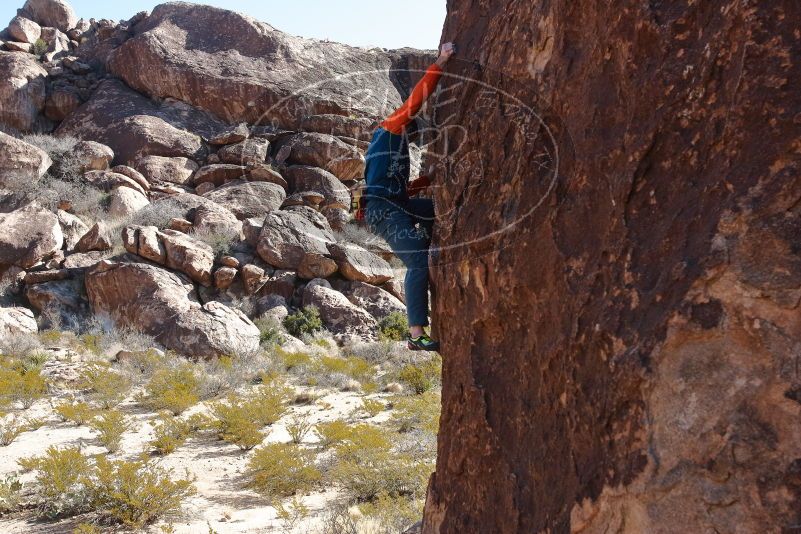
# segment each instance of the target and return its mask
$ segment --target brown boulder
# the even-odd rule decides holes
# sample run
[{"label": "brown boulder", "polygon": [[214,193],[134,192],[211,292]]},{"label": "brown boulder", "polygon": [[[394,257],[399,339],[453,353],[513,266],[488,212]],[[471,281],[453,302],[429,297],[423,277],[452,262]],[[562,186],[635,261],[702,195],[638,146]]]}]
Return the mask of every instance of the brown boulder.
[{"label": "brown boulder", "polygon": [[293,165],[286,168],[284,172],[291,192],[310,191],[318,192],[324,196],[323,206],[346,209],[350,208],[351,197],[348,188],[333,174],[320,168],[303,165]]},{"label": "brown boulder", "polygon": [[210,246],[190,236],[175,230],[166,229],[162,231],[152,226],[129,226],[123,230],[123,242],[127,250],[159,264],[183,272],[193,280],[205,286],[210,286],[212,282],[212,270],[214,262],[214,254]]},{"label": "brown boulder", "polygon": [[17,16],[12,19],[7,28],[8,34],[15,40],[20,42],[33,44],[40,38],[42,29],[40,25],[26,17]]},{"label": "brown boulder", "polygon": [[228,266],[217,269],[214,273],[214,286],[220,290],[224,290],[230,287],[234,281],[238,273],[236,269]]},{"label": "brown boulder", "polygon": [[142,173],[131,167],[124,165],[118,165],[110,169],[110,170],[117,173],[122,174],[130,178],[137,183],[146,191],[150,189],[150,185],[149,183]]},{"label": "brown boulder", "polygon": [[326,246],[334,241],[333,236],[328,232],[321,230],[301,215],[284,211],[276,211],[268,214],[264,221],[257,246],[257,251],[260,257],[269,264],[281,269],[297,269],[307,255],[326,256],[330,255]]},{"label": "brown boulder", "polygon": [[77,25],[78,20],[71,6],[64,0],[27,0],[21,10],[24,15],[42,26],[56,28],[61,31],[66,32]]},{"label": "brown boulder", "polygon": [[230,128],[220,132],[208,139],[208,143],[212,145],[227,145],[242,142],[250,136],[250,132],[247,123],[240,123]]},{"label": "brown boulder", "polygon": [[35,146],[0,131],[0,187],[28,183],[34,183],[42,177],[52,165],[52,161],[46,152]]},{"label": "brown boulder", "polygon": [[190,357],[207,358],[253,352],[259,348],[259,331],[251,321],[239,311],[213,301],[202,305],[197,301],[195,287],[188,279],[156,266],[142,263],[123,263],[104,260],[86,274],[86,291],[95,314],[105,314],[118,325],[134,328],[154,337],[167,348]]},{"label": "brown boulder", "polygon": [[326,280],[318,278],[310,281],[303,290],[303,305],[317,307],[321,318],[326,328],[338,337],[343,338],[355,338],[363,340],[370,340],[375,339],[377,324],[376,319],[366,311],[354,305],[341,293],[333,289]]},{"label": "brown boulder", "polygon": [[393,271],[389,263],[371,252],[357,245],[350,243],[335,243],[327,245],[331,255],[336,261],[343,276],[349,280],[364,282],[375,285],[380,285],[393,277]]},{"label": "brown boulder", "polygon": [[91,170],[104,170],[108,169],[111,162],[114,158],[114,154],[110,147],[103,144],[91,141],[80,141],[73,146],[72,154],[80,163],[80,169],[82,173]]},{"label": "brown boulder", "polygon": [[34,131],[40,123],[39,114],[44,108],[46,96],[46,82],[47,72],[32,55],[0,51],[0,72],[4,73],[0,81],[0,100],[3,104],[0,108],[0,122],[24,132]]},{"label": "brown boulder", "polygon": [[210,183],[216,186],[222,185],[228,181],[245,177],[247,175],[247,171],[245,167],[241,165],[227,164],[212,164],[200,168],[195,174],[194,183],[199,185],[205,183]]},{"label": "brown boulder", "polygon": [[62,248],[64,238],[59,221],[56,215],[33,202],[8,213],[0,213],[0,264],[17,266],[26,269],[35,265],[54,254]]},{"label": "brown boulder", "polygon": [[135,168],[145,177],[148,182],[166,182],[187,185],[193,183],[192,178],[193,174],[198,170],[198,165],[193,161],[184,157],[145,156],[138,159],[135,164]]},{"label": "brown boulder", "polygon": [[116,187],[111,191],[109,199],[108,215],[110,218],[120,220],[125,219],[144,208],[149,204],[148,198],[141,193],[128,187]]},{"label": "brown boulder", "polygon": [[74,250],[76,246],[83,236],[89,231],[89,227],[78,217],[72,214],[62,210],[57,210],[57,218],[64,237],[64,248],[68,251]]},{"label": "brown boulder", "polygon": [[303,132],[289,137],[284,143],[292,149],[286,162],[290,163],[318,167],[326,170],[341,180],[358,179],[364,177],[365,161],[363,156],[359,150],[335,137],[327,134]]},{"label": "brown boulder", "polygon": [[183,104],[168,100],[155,102],[131,90],[118,80],[107,79],[100,82],[87,102],[63,121],[57,129],[57,135],[72,135],[81,139],[97,141],[108,145],[115,152],[115,164],[132,165],[139,157],[151,155],[171,157],[184,157],[195,160],[202,160],[207,152],[201,138],[223,130],[228,125],[203,112]]},{"label": "brown boulder", "polygon": [[61,122],[81,106],[82,102],[78,89],[71,86],[60,86],[48,88],[44,111],[45,116],[49,119],[56,122]]},{"label": "brown boulder", "polygon": [[406,315],[406,306],[396,297],[387,291],[379,287],[367,283],[356,281],[352,281],[348,283],[347,287],[342,289],[342,293],[355,305],[363,309],[372,315],[376,320],[380,320],[391,313],[398,313]]},{"label": "brown boulder", "polygon": [[377,125],[375,121],[364,117],[351,117],[340,115],[325,114],[321,115],[314,115],[306,117],[300,122],[300,128],[302,131],[328,134],[339,137],[347,137],[359,140],[369,140]]},{"label": "brown boulder", "polygon": [[0,307],[0,343],[12,340],[15,336],[34,333],[38,332],[38,326],[32,311],[23,307]]},{"label": "brown boulder", "polygon": [[264,163],[269,152],[270,143],[267,140],[258,138],[251,138],[232,145],[225,146],[218,151],[217,155],[223,163],[242,165],[252,165]]},{"label": "brown boulder", "polygon": [[44,328],[52,328],[68,330],[79,330],[89,317],[89,310],[88,303],[83,293],[80,281],[75,279],[64,279],[44,282],[26,286],[25,296],[32,307],[40,313]]},{"label": "brown boulder", "polygon": [[135,181],[125,175],[117,173],[108,170],[106,171],[88,171],[83,174],[83,181],[97,188],[110,193],[114,188],[121,187],[125,187],[130,188],[143,195],[146,195],[144,188]]},{"label": "brown boulder", "polygon": [[80,239],[76,245],[75,250],[82,253],[93,251],[103,251],[112,248],[112,240],[109,228],[104,222],[96,222]]},{"label": "brown boulder", "polygon": [[283,188],[273,183],[265,182],[229,182],[202,196],[230,210],[237,218],[241,220],[253,217],[264,217],[267,213],[279,209],[286,198],[286,194]]},{"label": "brown boulder", "polygon": [[393,82],[398,79],[389,72],[402,53],[394,54],[293,37],[243,15],[214,7],[184,3],[169,3],[156,6],[150,15],[136,27],[136,35],[113,52],[109,62],[110,70],[134,89],[155,98],[176,96],[229,122],[266,123],[274,120],[288,128],[294,127],[304,116],[330,113],[355,114],[378,118],[390,108],[400,105],[401,97]]},{"label": "brown boulder", "polygon": [[288,183],[277,170],[273,169],[269,164],[257,164],[255,165],[248,166],[248,179],[252,181],[261,181],[274,183],[281,186],[286,190],[288,189]]}]

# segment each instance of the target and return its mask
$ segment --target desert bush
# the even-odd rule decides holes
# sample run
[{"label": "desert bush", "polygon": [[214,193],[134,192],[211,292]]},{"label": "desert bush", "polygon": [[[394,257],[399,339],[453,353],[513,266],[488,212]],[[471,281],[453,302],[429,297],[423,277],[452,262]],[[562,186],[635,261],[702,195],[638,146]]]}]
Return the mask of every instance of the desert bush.
[{"label": "desert bush", "polygon": [[44,397],[47,390],[47,383],[35,361],[28,361],[13,359],[0,361],[0,406],[16,403],[20,404],[23,409],[28,409],[38,400]]},{"label": "desert bush", "polygon": [[66,422],[71,422],[79,426],[87,424],[98,415],[98,411],[88,403],[84,402],[65,402],[56,406],[54,410],[61,419]]},{"label": "desert bush", "polygon": [[314,534],[360,534],[360,530],[356,519],[350,514],[347,503],[334,503],[333,505],[329,505],[322,518],[318,529]]},{"label": "desert bush", "polygon": [[319,437],[320,441],[320,446],[326,449],[339,444],[348,438],[351,432],[351,427],[343,420],[339,419],[332,421],[319,423],[315,425],[314,430]]},{"label": "desert bush", "polygon": [[210,246],[216,258],[229,254],[232,248],[239,243],[240,238],[237,232],[233,230],[227,231],[207,229],[193,229],[190,235],[196,239]]},{"label": "desert bush", "polygon": [[98,432],[98,437],[100,441],[107,449],[111,453],[118,452],[122,436],[126,431],[130,429],[130,425],[123,413],[115,409],[107,410],[102,412],[89,422],[89,426],[94,430]]},{"label": "desert bush", "polygon": [[33,44],[32,52],[37,58],[41,58],[48,50],[48,43],[44,39],[38,38]]},{"label": "desert bush", "polygon": [[93,485],[94,505],[99,512],[128,527],[140,528],[160,518],[179,512],[183,499],[195,494],[194,481],[190,478],[172,480],[173,472],[148,461],[109,460],[102,456],[96,458],[96,477]]},{"label": "desert bush", "polygon": [[51,446],[43,456],[21,460],[20,464],[24,469],[37,471],[36,482],[40,513],[48,517],[67,516],[89,511],[96,511],[99,515],[132,528],[138,528],[179,510],[183,499],[194,492],[193,481],[187,478],[173,481],[173,472],[143,460],[131,461],[119,460],[113,461],[101,455],[94,457],[94,465],[88,456],[83,455],[78,447],[59,449]]},{"label": "desert bush", "polygon": [[380,320],[378,324],[379,336],[380,339],[395,341],[401,341],[405,339],[408,331],[408,321],[406,315],[400,312],[392,312]]},{"label": "desert bush", "polygon": [[292,442],[299,445],[312,428],[312,424],[306,415],[295,415],[287,424],[287,430],[290,435]]},{"label": "desert bush", "polygon": [[44,348],[38,335],[31,333],[16,333],[0,337],[0,353],[9,357],[19,359],[23,359],[35,354],[42,353]]},{"label": "desert bush", "polygon": [[253,320],[254,323],[260,331],[260,344],[268,346],[274,345],[280,343],[282,339],[281,330],[281,325],[275,318],[267,316],[263,316]]},{"label": "desert bush", "polygon": [[418,497],[424,494],[427,479],[433,467],[433,461],[416,458],[408,454],[393,453],[391,437],[383,430],[372,425],[363,424],[352,427],[348,437],[335,446],[336,460],[330,472],[331,478],[342,488],[352,501],[361,502],[373,500],[381,493],[385,493],[393,497],[402,496]]},{"label": "desert bush", "polygon": [[367,413],[370,417],[374,417],[380,413],[385,409],[385,405],[381,402],[377,400],[373,399],[368,399],[364,398],[366,399],[362,399],[362,404],[361,409]]},{"label": "desert bush", "polygon": [[312,452],[302,448],[295,444],[271,443],[255,451],[248,465],[249,486],[258,492],[271,498],[287,497],[297,493],[310,490],[321,478],[321,473],[314,465]]},{"label": "desert bush", "polygon": [[351,343],[345,346],[343,350],[347,353],[361,358],[375,365],[385,363],[392,358],[396,350],[396,343],[386,339],[382,339],[377,342],[371,343]]},{"label": "desert bush", "polygon": [[75,145],[79,142],[78,138],[71,136],[58,136],[47,134],[31,134],[23,136],[23,141],[38,147],[47,153],[53,161],[53,163],[48,171],[48,175],[54,178],[65,179],[74,179],[80,176],[82,171],[80,158],[75,155],[74,149]]},{"label": "desert bush", "polygon": [[122,374],[110,369],[110,365],[102,363],[96,362],[86,367],[82,372],[78,381],[78,387],[88,391],[92,399],[105,409],[109,409],[119,404],[127,395],[131,387],[131,383],[130,379]]},{"label": "desert bush", "polygon": [[281,502],[276,500],[273,505],[276,510],[277,516],[281,521],[282,525],[282,529],[285,533],[290,534],[295,531],[299,525],[309,514],[309,509],[297,496],[293,496],[291,502],[286,506]]},{"label": "desert bush", "polygon": [[152,348],[141,351],[134,351],[121,363],[120,368],[123,373],[130,378],[132,382],[140,383],[149,381],[157,371],[166,367],[178,357],[173,354],[161,352]]},{"label": "desert bush", "polygon": [[225,402],[221,401],[212,405],[212,410],[218,430],[218,435],[220,439],[236,445],[243,450],[249,450],[264,441],[264,435],[261,431],[262,426],[257,420],[257,414],[252,412],[252,405],[246,402],[240,404],[240,399],[232,395]]},{"label": "desert bush", "polygon": [[312,334],[323,329],[322,322],[319,311],[315,306],[307,306],[288,316],[283,320],[283,325],[292,336],[301,337],[306,334]]},{"label": "desert bush", "polygon": [[37,470],[36,482],[39,499],[38,509],[41,514],[47,517],[69,516],[89,509],[91,500],[91,482],[92,468],[89,458],[82,454],[79,447],[68,447],[60,449],[51,445],[43,456],[23,459],[18,462],[26,470]]},{"label": "desert bush", "polygon": [[305,352],[293,351],[287,351],[277,345],[272,352],[272,358],[283,371],[301,371],[310,366],[312,362],[312,358],[311,355]]},{"label": "desert bush", "polygon": [[146,394],[140,397],[140,401],[151,408],[157,410],[168,410],[176,416],[195,404],[200,400],[200,382],[193,365],[186,361],[176,367],[156,370],[145,387]]},{"label": "desert bush", "polygon": [[394,534],[404,531],[420,519],[423,513],[423,499],[411,499],[404,497],[393,497],[383,492],[378,494],[374,500],[360,505],[359,510],[365,516],[374,520],[376,524],[372,530],[372,534]]},{"label": "desert bush", "polygon": [[182,420],[168,413],[160,413],[157,420],[150,423],[154,426],[154,440],[150,443],[156,450],[158,454],[164,455],[172,453],[179,447],[184,444],[193,431],[193,426],[191,422]]},{"label": "desert bush", "polygon": [[402,368],[398,374],[398,379],[402,382],[406,383],[415,393],[421,394],[429,390],[439,382],[441,377],[441,358],[436,355],[429,360],[420,364],[408,364]]},{"label": "desert bush", "polygon": [[438,431],[441,408],[441,402],[440,393],[433,391],[429,391],[413,397],[399,397],[393,400],[393,409],[392,420],[397,427],[398,431],[403,433],[418,429],[436,435]]},{"label": "desert bush", "polygon": [[21,501],[21,492],[23,485],[15,475],[8,475],[2,480],[0,480],[0,515],[14,511],[19,508]]},{"label": "desert bush", "polygon": [[0,446],[4,447],[9,445],[21,434],[31,429],[31,428],[28,422],[20,420],[20,418],[15,415],[0,423]]},{"label": "desert bush", "polygon": [[323,371],[330,373],[341,373],[360,382],[366,381],[374,376],[375,372],[375,367],[365,360],[357,356],[349,356],[345,358],[322,356],[319,361]]}]

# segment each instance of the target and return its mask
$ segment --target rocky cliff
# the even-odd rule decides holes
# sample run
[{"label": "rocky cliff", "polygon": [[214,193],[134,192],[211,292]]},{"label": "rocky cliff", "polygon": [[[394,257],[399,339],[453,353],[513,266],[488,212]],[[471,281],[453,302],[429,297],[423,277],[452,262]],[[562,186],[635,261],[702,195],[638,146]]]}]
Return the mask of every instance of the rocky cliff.
[{"label": "rocky cliff", "polygon": [[445,162],[436,204],[447,216],[440,225],[435,318],[444,345],[443,408],[437,470],[430,484],[423,531],[428,533],[791,532],[801,524],[801,314],[801,179],[799,175],[801,8],[797,2],[542,1],[450,0],[443,41],[456,41],[461,62],[451,65],[437,112],[442,124],[462,134]]}]

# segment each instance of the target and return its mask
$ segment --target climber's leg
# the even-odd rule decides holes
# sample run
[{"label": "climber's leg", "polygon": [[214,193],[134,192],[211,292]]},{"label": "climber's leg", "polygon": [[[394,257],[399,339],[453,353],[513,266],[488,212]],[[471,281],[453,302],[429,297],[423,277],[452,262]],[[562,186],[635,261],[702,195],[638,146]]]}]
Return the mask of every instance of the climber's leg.
[{"label": "climber's leg", "polygon": [[411,211],[400,207],[396,207],[375,223],[374,228],[388,243],[394,252],[404,264],[407,269],[405,280],[406,304],[410,330],[414,327],[417,332],[411,331],[418,336],[423,327],[428,325],[428,248],[430,241],[430,237],[426,231],[414,227],[419,220],[412,215]]}]

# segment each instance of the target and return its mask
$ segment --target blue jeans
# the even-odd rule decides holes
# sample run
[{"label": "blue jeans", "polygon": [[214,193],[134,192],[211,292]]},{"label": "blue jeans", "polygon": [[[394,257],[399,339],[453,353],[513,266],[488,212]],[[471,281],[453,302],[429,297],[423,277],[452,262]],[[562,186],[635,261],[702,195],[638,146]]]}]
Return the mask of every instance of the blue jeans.
[{"label": "blue jeans", "polygon": [[434,209],[432,199],[413,198],[401,201],[392,201],[381,199],[372,199],[367,203],[366,220],[371,230],[385,239],[395,254],[403,262],[407,269],[405,280],[405,293],[409,326],[428,326],[429,250],[434,221]]}]

